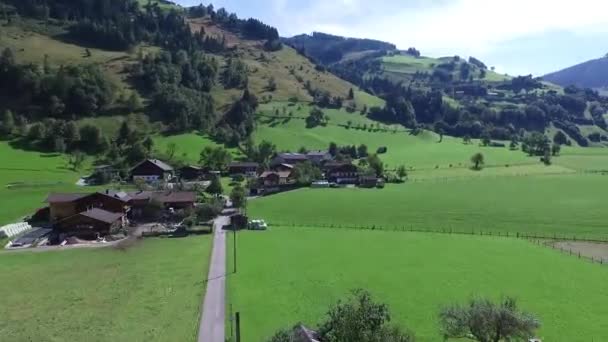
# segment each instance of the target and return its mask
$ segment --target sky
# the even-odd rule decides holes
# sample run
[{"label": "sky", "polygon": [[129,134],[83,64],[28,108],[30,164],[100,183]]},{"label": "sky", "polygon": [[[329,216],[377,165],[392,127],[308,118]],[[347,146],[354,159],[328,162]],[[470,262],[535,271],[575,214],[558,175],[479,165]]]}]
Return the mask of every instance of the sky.
[{"label": "sky", "polygon": [[[401,49],[416,47],[426,56],[437,57],[458,55],[462,57],[474,56],[500,72],[515,75],[531,74],[539,76],[592,59],[603,57],[608,51],[608,1],[601,0],[376,0],[217,0],[212,3],[217,8],[223,7],[243,18],[253,17],[278,28],[281,35],[285,37],[316,31],[350,37],[378,39],[396,44]],[[179,4],[187,6],[200,4],[201,0],[176,0]]]}]

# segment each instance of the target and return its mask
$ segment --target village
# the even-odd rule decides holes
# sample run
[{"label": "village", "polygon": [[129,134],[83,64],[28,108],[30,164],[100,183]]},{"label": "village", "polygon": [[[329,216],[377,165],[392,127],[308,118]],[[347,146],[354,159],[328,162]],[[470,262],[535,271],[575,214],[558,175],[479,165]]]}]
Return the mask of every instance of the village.
[{"label": "village", "polygon": [[[129,237],[167,236],[207,233],[212,233],[214,216],[224,215],[230,218],[227,229],[251,229],[264,230],[267,226],[263,220],[249,220],[239,206],[233,206],[229,196],[216,195],[215,201],[221,207],[203,218],[195,212],[205,200],[200,198],[199,192],[208,188],[214,180],[218,181],[222,177],[247,183],[243,189],[246,197],[252,199],[263,196],[267,196],[308,186],[313,188],[352,187],[376,188],[385,185],[382,179],[363,172],[350,161],[336,161],[328,151],[314,151],[305,153],[278,153],[266,167],[254,162],[246,161],[231,162],[224,170],[212,170],[193,165],[188,165],[176,168],[159,159],[147,159],[132,167],[129,171],[126,190],[107,189],[88,192],[66,193],[49,193],[46,199],[40,199],[47,205],[39,209],[23,222],[16,224],[2,232],[10,238],[18,237],[8,243],[6,247],[12,249],[56,246],[101,245],[118,242]],[[88,179],[117,179],[118,171],[108,165],[99,165]],[[308,182],[298,181],[298,170],[303,164],[316,171]],[[206,228],[193,231],[193,226]]]}]

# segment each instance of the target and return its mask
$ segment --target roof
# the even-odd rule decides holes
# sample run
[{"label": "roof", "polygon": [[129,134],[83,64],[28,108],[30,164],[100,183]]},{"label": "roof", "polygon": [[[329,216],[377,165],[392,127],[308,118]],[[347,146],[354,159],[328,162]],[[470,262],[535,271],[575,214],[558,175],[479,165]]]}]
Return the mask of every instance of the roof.
[{"label": "roof", "polygon": [[173,171],[173,167],[160,160],[156,159],[147,159],[138,164],[134,167],[132,168],[134,169],[138,167],[147,162],[149,162],[156,166],[164,171],[168,172],[169,171]]},{"label": "roof", "polygon": [[229,168],[236,167],[253,167],[257,168],[259,165],[259,163],[253,162],[233,162],[228,165]]},{"label": "roof", "polygon": [[50,193],[44,202],[49,203],[69,203],[81,198],[83,198],[90,195],[89,193]]},{"label": "roof", "polygon": [[182,203],[184,202],[188,203],[192,203],[196,202],[196,192],[174,192],[170,192],[160,193],[153,193],[152,198],[164,203]]},{"label": "roof", "polygon": [[277,155],[279,156],[277,157],[284,159],[295,159],[306,160],[308,159],[307,155],[299,153],[281,153]]},{"label": "roof", "polygon": [[280,177],[281,178],[287,178],[291,176],[292,172],[290,171],[276,171],[278,172],[272,171],[265,171],[267,172],[263,172],[260,176],[260,178],[265,178],[272,175],[276,175]]},{"label": "roof", "polygon": [[180,169],[192,169],[200,171],[202,170],[202,167],[197,166],[193,165],[187,165],[185,166],[184,166]]},{"label": "roof", "polygon": [[123,214],[118,213],[114,213],[97,208],[96,208],[77,214],[83,216],[105,223],[111,224],[117,221],[123,217]]},{"label": "roof", "polygon": [[330,154],[329,153],[328,151],[311,151],[307,153],[307,156],[313,156],[324,157]]}]

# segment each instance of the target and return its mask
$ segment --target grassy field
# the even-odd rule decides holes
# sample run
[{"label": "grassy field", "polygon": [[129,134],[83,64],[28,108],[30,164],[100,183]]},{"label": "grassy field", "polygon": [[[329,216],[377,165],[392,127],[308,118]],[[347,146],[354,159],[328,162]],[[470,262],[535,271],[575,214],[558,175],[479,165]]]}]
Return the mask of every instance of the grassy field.
[{"label": "grassy field", "polygon": [[238,236],[238,273],[228,279],[230,303],[234,311],[241,312],[243,340],[259,342],[269,337],[278,329],[288,327],[298,322],[313,326],[319,323],[330,305],[343,298],[353,289],[362,288],[370,290],[379,300],[389,304],[394,322],[413,329],[419,342],[442,341],[438,330],[437,313],[443,305],[465,301],[475,296],[485,296],[496,299],[506,295],[516,297],[523,309],[535,313],[543,323],[538,335],[545,341],[599,341],[608,335],[608,326],[597,320],[608,315],[608,295],[603,286],[608,280],[608,269],[604,266],[588,263],[546,248],[538,247],[527,241],[513,239],[432,234],[345,230],[274,228],[268,232],[244,232]]},{"label": "grassy field", "polygon": [[320,190],[306,189],[251,201],[249,208],[249,216],[279,223],[309,225],[350,225],[386,228],[402,227],[426,230],[451,230],[465,232],[472,231],[522,233],[600,238],[608,239],[608,230],[603,218],[605,212],[603,188],[608,185],[608,176],[574,175],[540,176],[510,176],[467,178],[457,180],[414,182],[398,185],[390,185],[383,189],[332,189]]},{"label": "grassy field", "polygon": [[212,238],[207,236],[191,238],[147,240],[127,251],[121,251],[113,248],[40,253],[0,253],[0,273],[4,275],[0,285],[0,290],[3,294],[0,298],[0,333],[6,341],[193,341],[197,334],[201,302],[204,289]]},{"label": "grassy field", "polygon": [[426,131],[415,137],[400,127],[395,132],[393,127],[389,127],[387,131],[373,131],[343,127],[348,121],[352,121],[352,127],[367,125],[370,127],[373,122],[365,117],[357,113],[351,113],[341,110],[324,110],[330,119],[326,127],[307,128],[304,120],[297,117],[308,115],[309,107],[302,105],[298,111],[298,105],[291,107],[280,104],[270,104],[260,107],[260,113],[268,115],[273,114],[275,108],[279,108],[279,114],[283,115],[282,108],[286,108],[286,113],[294,112],[294,118],[273,119],[266,117],[260,117],[255,135],[257,141],[267,140],[273,142],[281,150],[287,150],[296,151],[303,146],[309,149],[327,149],[331,141],[341,145],[355,145],[366,144],[372,153],[382,146],[388,147],[388,153],[380,157],[391,167],[403,165],[417,169],[425,169],[438,167],[449,168],[450,163],[454,166],[467,166],[472,155],[480,151],[486,156],[486,165],[538,164],[537,158],[530,158],[520,151],[511,151],[507,148],[492,148],[480,147],[477,143],[466,145],[462,143],[462,139],[449,137],[444,137],[443,143],[439,143],[439,135]]},{"label": "grassy field", "polygon": [[[154,137],[154,149],[158,152],[166,154],[167,149],[171,144],[175,144],[176,148],[175,157],[180,160],[186,163],[197,165],[199,164],[200,154],[204,147],[209,146],[215,147],[224,146],[215,142],[208,137],[194,133],[186,133],[188,134],[183,134],[171,136],[158,136]],[[231,149],[234,158],[240,157],[240,152],[235,149]]]},{"label": "grassy field", "polygon": [[7,142],[0,142],[0,152],[3,162],[0,168],[0,225],[12,222],[36,209],[44,206],[43,202],[49,192],[58,191],[77,191],[75,184],[78,178],[78,174],[68,168],[66,156],[13,149]]}]

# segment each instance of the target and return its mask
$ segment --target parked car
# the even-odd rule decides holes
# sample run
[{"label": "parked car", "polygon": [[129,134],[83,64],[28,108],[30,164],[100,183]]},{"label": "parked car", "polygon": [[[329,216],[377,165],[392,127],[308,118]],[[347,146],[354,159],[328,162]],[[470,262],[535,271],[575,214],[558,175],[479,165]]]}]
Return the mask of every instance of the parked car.
[{"label": "parked car", "polygon": [[263,220],[251,220],[248,225],[248,229],[251,230],[263,231],[268,229],[268,227],[267,223]]}]

